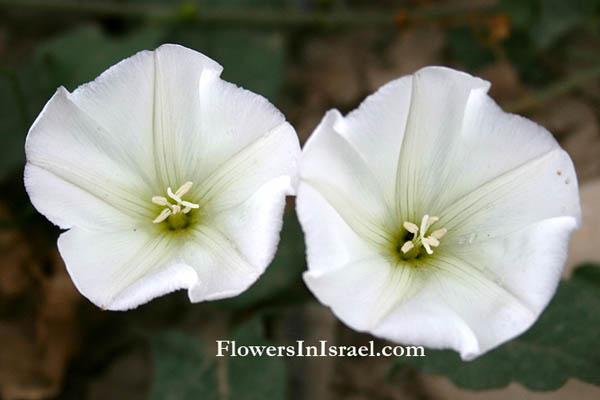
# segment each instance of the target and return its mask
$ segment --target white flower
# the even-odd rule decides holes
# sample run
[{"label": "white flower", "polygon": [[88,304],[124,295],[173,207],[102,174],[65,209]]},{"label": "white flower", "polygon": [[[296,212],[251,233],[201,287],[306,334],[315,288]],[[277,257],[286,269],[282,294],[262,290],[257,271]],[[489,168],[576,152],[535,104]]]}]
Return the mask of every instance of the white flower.
[{"label": "white flower", "polygon": [[300,162],[300,181],[297,198],[298,214],[306,236],[309,269],[303,277],[311,291],[350,327],[399,343],[456,349],[467,361],[512,338],[531,326],[553,295],[565,260],[570,233],[579,224],[580,212],[576,175],[570,158],[545,129],[524,118],[503,112],[486,93],[490,83],[447,68],[430,67],[386,84],[345,117],[335,110],[328,112],[307,143]]},{"label": "white flower", "polygon": [[57,245],[72,279],[81,293],[102,308],[117,310],[133,308],[157,296],[182,288],[187,289],[191,302],[229,297],[241,293],[260,276],[273,257],[279,237],[286,194],[292,194],[296,178],[296,164],[300,151],[295,131],[285,120],[282,114],[264,98],[219,79],[222,67],[202,54],[176,45],[163,45],[153,52],[143,51],[113,66],[93,81],[70,93],[61,87],[48,102],[27,134],[25,184],[33,206],[51,221],[67,231],[61,234]]}]

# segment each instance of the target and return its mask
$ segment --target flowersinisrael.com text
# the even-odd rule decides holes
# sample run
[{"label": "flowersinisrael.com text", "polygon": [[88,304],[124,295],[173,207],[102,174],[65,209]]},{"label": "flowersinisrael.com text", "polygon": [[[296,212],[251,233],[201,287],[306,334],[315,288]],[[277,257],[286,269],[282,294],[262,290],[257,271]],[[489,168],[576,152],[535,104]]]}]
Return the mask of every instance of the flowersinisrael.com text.
[{"label": "flowersinisrael.com text", "polygon": [[367,345],[360,346],[328,345],[327,340],[320,340],[318,345],[307,345],[301,340],[296,341],[296,345],[282,345],[278,346],[270,345],[238,345],[236,341],[224,340],[217,340],[217,357],[229,356],[234,357],[259,357],[265,355],[271,357],[325,357],[329,356],[336,357],[376,357],[383,356],[388,357],[392,356],[399,357],[425,357],[425,351],[423,346],[383,346],[380,350],[376,350],[373,340]]}]

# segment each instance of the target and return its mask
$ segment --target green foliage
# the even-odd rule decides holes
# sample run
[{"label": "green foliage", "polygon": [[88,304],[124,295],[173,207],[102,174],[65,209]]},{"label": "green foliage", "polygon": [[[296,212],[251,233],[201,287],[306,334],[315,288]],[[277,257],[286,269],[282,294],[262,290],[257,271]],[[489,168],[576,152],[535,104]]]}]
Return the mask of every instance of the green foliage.
[{"label": "green foliage", "polygon": [[33,61],[43,70],[46,83],[52,88],[62,85],[69,90],[75,89],[78,85],[92,80],[109,67],[141,50],[148,49],[152,50],[161,43],[164,33],[162,29],[154,28],[145,29],[120,38],[111,38],[106,35],[96,26],[83,26],[62,36],[56,38],[41,45],[37,50]]},{"label": "green foliage", "polygon": [[600,312],[600,266],[586,266],[578,269],[570,280],[561,283],[554,299],[535,325],[525,334],[471,362],[463,362],[456,353],[449,351],[427,351],[425,358],[403,359],[401,361],[414,363],[426,373],[447,376],[459,386],[470,389],[481,390],[501,387],[513,382],[518,382],[533,390],[554,390],[562,386],[568,378],[575,378],[600,386]]},{"label": "green foliage", "polygon": [[[163,400],[167,399],[188,400],[226,398],[240,400],[285,399],[286,374],[285,365],[282,358],[264,356],[258,357],[236,357],[226,356],[216,359],[216,344],[207,345],[201,339],[182,332],[169,331],[152,336],[151,342],[154,376],[150,398],[154,400]],[[265,338],[260,319],[254,319],[240,326],[232,337],[221,339],[236,341],[236,345],[270,345]],[[226,373],[226,378],[219,382],[217,376],[217,368],[222,368]]]},{"label": "green foliage", "polygon": [[300,281],[302,272],[305,268],[305,258],[303,236],[300,225],[294,213],[289,213],[284,218],[284,223],[281,234],[281,238],[275,258],[267,269],[263,276],[245,292],[236,297],[222,301],[221,304],[227,307],[236,308],[248,307],[266,301],[284,293],[289,298],[288,288],[296,281]]},{"label": "green foliage", "polygon": [[572,0],[568,1],[560,0],[501,0],[499,7],[509,15],[514,28],[526,32],[537,49],[547,49],[578,25],[597,11],[600,4],[600,0]]},{"label": "green foliage", "polygon": [[178,331],[169,331],[153,337],[151,342],[154,376],[150,398],[154,400],[195,400],[201,398],[211,399],[217,397],[217,377],[214,359],[206,351],[202,342],[196,338]]},{"label": "green foliage", "polygon": [[[276,400],[285,398],[286,378],[286,372],[283,358],[264,356],[260,357],[227,357],[230,388],[230,398],[238,400],[261,400],[265,399]],[[271,344],[265,339],[263,328],[259,318],[255,318],[240,327],[232,339],[236,341],[236,345],[248,345],[267,346]]]},{"label": "green foliage", "polygon": [[447,42],[450,55],[457,61],[465,66],[469,70],[475,70],[493,61],[494,57],[491,50],[478,41],[473,30],[465,27],[450,29],[447,33]]}]

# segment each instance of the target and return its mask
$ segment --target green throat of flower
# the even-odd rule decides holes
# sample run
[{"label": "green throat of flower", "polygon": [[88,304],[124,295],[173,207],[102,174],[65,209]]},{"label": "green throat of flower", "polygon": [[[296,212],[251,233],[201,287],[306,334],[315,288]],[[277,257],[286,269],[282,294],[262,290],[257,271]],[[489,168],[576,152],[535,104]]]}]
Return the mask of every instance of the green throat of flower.
[{"label": "green throat of flower", "polygon": [[183,196],[189,191],[193,184],[189,181],[181,185],[174,193],[170,187],[167,188],[167,197],[161,196],[156,196],[152,197],[152,203],[164,207],[158,215],[152,222],[155,224],[163,224],[170,230],[179,230],[187,228],[190,224],[192,219],[192,212],[198,209],[199,205],[189,201],[183,200]]},{"label": "green throat of flower", "polygon": [[428,233],[432,225],[433,225],[440,219],[435,216],[424,215],[419,226],[412,222],[406,220],[403,224],[405,231],[403,236],[398,242],[396,250],[399,258],[406,261],[418,259],[424,256],[434,254],[434,249],[440,245],[440,239],[447,233],[447,229],[441,228]]}]

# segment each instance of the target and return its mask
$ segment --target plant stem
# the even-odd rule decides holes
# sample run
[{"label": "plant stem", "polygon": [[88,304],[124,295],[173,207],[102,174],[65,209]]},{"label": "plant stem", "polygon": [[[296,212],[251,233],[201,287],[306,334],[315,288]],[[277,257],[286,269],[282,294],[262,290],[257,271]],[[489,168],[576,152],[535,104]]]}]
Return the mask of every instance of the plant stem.
[{"label": "plant stem", "polygon": [[276,10],[266,9],[243,10],[222,8],[204,9],[193,3],[184,3],[178,7],[141,4],[119,4],[108,2],[84,2],[73,0],[0,0],[0,9],[7,9],[41,11],[50,11],[64,13],[75,13],[108,17],[115,17],[150,20],[154,22],[171,22],[178,20],[198,23],[204,25],[230,25],[260,28],[283,28],[287,29],[312,28],[345,29],[360,27],[384,27],[393,28],[409,22],[465,19],[474,13],[488,13],[492,9],[465,5],[457,5],[415,10],[399,10],[395,12],[367,11],[322,12],[287,9]]}]

